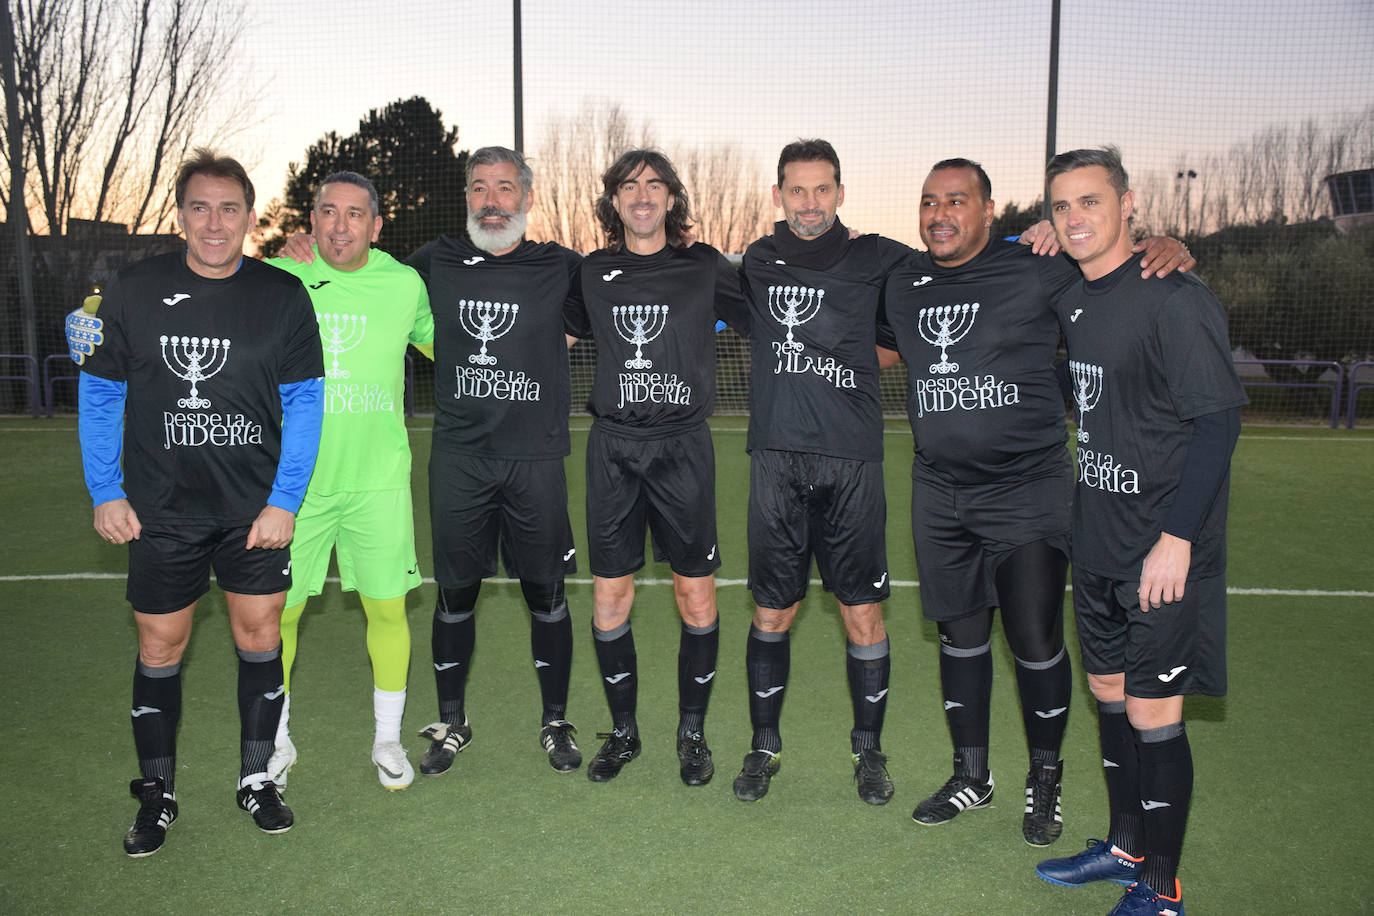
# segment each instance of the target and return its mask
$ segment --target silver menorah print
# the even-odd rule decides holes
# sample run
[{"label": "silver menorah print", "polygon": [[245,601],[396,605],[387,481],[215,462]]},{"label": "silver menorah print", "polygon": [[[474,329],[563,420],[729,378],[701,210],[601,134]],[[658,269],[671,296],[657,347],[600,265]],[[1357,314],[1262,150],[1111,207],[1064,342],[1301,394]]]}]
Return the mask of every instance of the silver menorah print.
[{"label": "silver menorah print", "polygon": [[973,326],[980,304],[976,302],[923,308],[918,312],[918,329],[922,337],[927,343],[940,348],[940,361],[930,365],[928,371],[933,374],[950,374],[959,370],[959,363],[947,360],[947,348],[962,339]]},{"label": "silver menorah print", "polygon": [[825,292],[821,289],[799,286],[768,286],[770,314],[787,329],[786,340],[780,347],[785,351],[802,351],[805,345],[794,339],[793,329],[810,320],[819,312]]},{"label": "silver menorah print", "polygon": [[666,304],[616,306],[612,308],[613,323],[618,334],[628,343],[636,347],[635,356],[624,363],[626,368],[639,370],[652,368],[652,361],[643,357],[643,346],[658,337],[666,327],[669,309]]},{"label": "silver menorah print", "polygon": [[230,339],[160,335],[159,340],[164,362],[174,375],[190,383],[190,396],[177,400],[177,406],[186,409],[198,409],[211,406],[210,399],[199,397],[199,383],[215,375],[226,366],[230,343]]},{"label": "silver menorah print", "polygon": [[364,340],[367,317],[363,315],[355,315],[331,313],[317,313],[324,353],[332,355],[332,364],[326,371],[327,378],[346,379],[351,375],[349,370],[340,368],[339,355],[358,346]]},{"label": "silver menorah print", "polygon": [[1069,366],[1073,384],[1074,397],[1079,410],[1077,438],[1079,442],[1089,442],[1089,435],[1084,428],[1087,414],[1096,406],[1102,392],[1103,372],[1102,367],[1081,362],[1070,360]]},{"label": "silver menorah print", "polygon": [[480,352],[468,357],[469,362],[479,365],[495,365],[499,360],[487,353],[487,344],[509,332],[515,325],[519,310],[519,304],[460,299],[458,311],[459,319],[464,330],[481,343]]}]

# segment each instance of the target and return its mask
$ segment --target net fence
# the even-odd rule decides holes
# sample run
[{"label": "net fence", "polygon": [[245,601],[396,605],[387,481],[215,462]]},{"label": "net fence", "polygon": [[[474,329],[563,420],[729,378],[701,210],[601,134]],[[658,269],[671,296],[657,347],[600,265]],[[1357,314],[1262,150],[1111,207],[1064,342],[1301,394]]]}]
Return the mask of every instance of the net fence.
[{"label": "net fence", "polygon": [[[210,145],[248,164],[258,195],[254,252],[273,253],[285,235],[307,225],[311,185],[333,167],[354,167],[378,181],[387,222],[378,245],[403,258],[430,237],[464,231],[462,167],[467,151],[490,144],[515,145],[515,58],[519,52],[522,144],[536,171],[530,236],[586,251],[602,243],[590,207],[601,171],[626,147],[657,145],[677,163],[692,199],[699,238],[736,254],[776,219],[769,192],[779,148],[799,136],[829,138],[842,158],[846,224],[919,247],[915,204],[930,164],[957,155],[980,161],[992,178],[999,230],[1014,233],[1038,217],[1049,123],[1057,150],[1111,143],[1119,146],[1139,199],[1135,230],[1184,238],[1200,261],[1197,270],[1228,308],[1233,346],[1259,416],[1319,420],[1349,408],[1350,379],[1374,380],[1374,297],[1374,169],[1374,8],[1365,2],[1159,2],[1149,7],[1070,0],[1061,3],[1053,120],[1049,94],[1053,3],[1043,2],[753,2],[638,3],[302,2],[283,9],[203,0],[9,0],[5,166],[0,185],[8,209],[18,183],[33,231],[21,245],[9,219],[0,238],[0,376],[39,373],[38,404],[70,411],[75,387],[61,378],[43,391],[41,368],[63,377],[61,316],[125,262],[179,246],[169,186],[176,161],[195,145]],[[721,412],[747,412],[747,350],[729,330],[719,338]],[[0,409],[23,412],[34,404],[27,380],[2,379]],[[574,349],[574,409],[584,402],[594,350],[584,342]],[[414,409],[433,409],[426,363],[415,358]],[[884,375],[885,410],[903,414],[901,368]],[[1374,392],[1357,411],[1374,416]]]}]

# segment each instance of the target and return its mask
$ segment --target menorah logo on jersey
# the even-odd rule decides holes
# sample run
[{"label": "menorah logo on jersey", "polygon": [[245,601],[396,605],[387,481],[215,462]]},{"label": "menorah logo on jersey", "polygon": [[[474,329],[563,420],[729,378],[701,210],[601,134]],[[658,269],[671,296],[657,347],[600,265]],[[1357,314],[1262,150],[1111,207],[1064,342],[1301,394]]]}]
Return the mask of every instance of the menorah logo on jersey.
[{"label": "menorah logo on jersey", "polygon": [[176,406],[186,409],[199,409],[211,406],[211,400],[199,396],[199,384],[221,371],[227,363],[230,347],[230,339],[161,335],[159,339],[163,359],[166,366],[179,378],[190,383],[189,397],[179,399]]},{"label": "menorah logo on jersey", "polygon": [[331,313],[316,313],[324,353],[333,358],[331,364],[326,370],[326,377],[330,379],[346,379],[350,377],[350,371],[340,367],[339,356],[359,346],[364,339],[367,319],[366,315],[358,315]]},{"label": "menorah logo on jersey", "polygon": [[625,368],[637,370],[651,369],[654,363],[642,355],[644,345],[658,338],[666,328],[669,310],[667,305],[653,304],[649,305],[635,305],[613,306],[612,311],[613,324],[619,336],[627,343],[636,348],[635,355],[624,363]]},{"label": "menorah logo on jersey", "polygon": [[519,311],[519,304],[464,299],[460,299],[458,307],[458,316],[461,327],[481,344],[479,352],[468,357],[469,362],[479,366],[494,366],[499,360],[488,353],[487,345],[510,332],[515,325]]},{"label": "menorah logo on jersey", "polygon": [[1091,440],[1085,428],[1088,414],[1096,405],[1101,397],[1103,385],[1103,371],[1101,366],[1070,360],[1069,365],[1073,386],[1073,393],[1079,411],[1077,440],[1085,444]]},{"label": "menorah logo on jersey", "polygon": [[918,314],[918,330],[924,341],[940,349],[940,361],[929,365],[929,373],[939,375],[948,375],[959,371],[959,363],[948,360],[947,355],[948,348],[963,338],[972,328],[980,307],[979,302],[921,308]]},{"label": "menorah logo on jersey", "polygon": [[823,289],[801,286],[768,286],[768,300],[770,315],[786,329],[785,341],[780,345],[783,351],[799,352],[805,349],[804,345],[794,338],[793,329],[811,320],[820,310],[825,293]]}]

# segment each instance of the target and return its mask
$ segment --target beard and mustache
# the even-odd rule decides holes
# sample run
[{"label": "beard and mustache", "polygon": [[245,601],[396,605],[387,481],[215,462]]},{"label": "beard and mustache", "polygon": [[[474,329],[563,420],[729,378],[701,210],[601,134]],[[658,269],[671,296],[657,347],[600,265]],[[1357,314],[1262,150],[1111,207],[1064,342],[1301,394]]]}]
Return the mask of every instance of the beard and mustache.
[{"label": "beard and mustache", "polygon": [[[469,213],[467,220],[468,235],[476,247],[491,253],[503,252],[515,246],[525,234],[526,226],[526,216],[524,212],[512,212],[489,206],[477,211]],[[482,225],[481,220],[500,216],[505,221],[501,229],[489,229]]]}]

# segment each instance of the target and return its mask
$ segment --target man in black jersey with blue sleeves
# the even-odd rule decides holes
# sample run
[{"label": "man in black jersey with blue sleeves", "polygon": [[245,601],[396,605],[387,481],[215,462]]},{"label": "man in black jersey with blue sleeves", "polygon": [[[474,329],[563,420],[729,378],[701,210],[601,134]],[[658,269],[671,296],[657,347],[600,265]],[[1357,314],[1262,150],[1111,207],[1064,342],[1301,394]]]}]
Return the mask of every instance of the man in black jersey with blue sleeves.
[{"label": "man in black jersey with blue sleeves", "polygon": [[1111,916],[1184,916],[1178,867],[1191,800],[1193,760],[1182,717],[1185,694],[1225,694],[1225,539],[1230,457],[1240,430],[1239,408],[1248,402],[1232,364],[1224,309],[1201,282],[1185,274],[1145,283],[1130,263],[1129,222],[1135,199],[1115,148],[1079,150],[1057,155],[1046,168],[1055,229],[1066,252],[1076,259],[1085,278],[1055,303],[1067,340],[1073,390],[1078,409],[1076,494],[1073,521],[1074,607],[1084,668],[1098,705],[1100,738],[1110,811],[1109,833],[1076,856],[1039,863],[1037,874],[1051,883],[1073,886],[1104,879],[1129,886]]},{"label": "man in black jersey with blue sleeves", "polygon": [[86,480],[94,505],[94,528],[112,544],[129,543],[128,600],[133,607],[139,642],[133,689],[132,726],[143,778],[130,783],[141,808],[123,843],[129,857],[149,856],[160,848],[179,811],[175,793],[176,735],[181,709],[181,665],[198,599],[207,591],[212,567],[223,591],[239,660],[238,697],[241,725],[241,762],[236,801],[265,833],[290,830],[294,818],[265,772],[284,696],[279,623],[291,572],[288,546],[315,460],[322,420],[323,364],[318,328],[305,289],[296,278],[241,255],[244,237],[255,221],[252,185],[240,163],[200,149],[180,167],[175,187],[178,217],[187,241],[187,251],[155,257],[124,268],[104,292],[105,345],[82,365],[79,430]]},{"label": "man in black jersey with blue sleeves", "polygon": [[745,651],[753,741],[733,790],[744,802],[762,799],[779,769],[782,744],[778,723],[790,671],[789,629],[807,589],[813,556],[825,587],[836,595],[847,636],[847,670],[854,715],[850,747],[860,798],[873,805],[886,804],[893,792],[880,742],[891,662],[880,604],[889,594],[884,535],[885,503],[882,475],[883,435],[875,344],[876,318],[883,279],[910,251],[905,246],[871,234],[852,239],[836,213],[844,198],[838,156],[825,140],[801,140],[788,145],[780,155],[774,201],[786,218],[747,250],[742,265],[751,318],[751,412],[748,440],[751,462],[749,513],[749,578],[756,608]]},{"label": "man in black jersey with blue sleeves", "polygon": [[594,588],[593,637],[614,728],[586,770],[593,781],[610,781],[641,748],[636,715],[638,668],[630,617],[634,596],[634,573],[643,566],[646,531],[652,535],[655,558],[671,564],[676,602],[682,619],[678,671],[680,717],[676,736],[681,778],[686,785],[706,785],[715,771],[703,728],[718,656],[719,632],[713,572],[722,564],[716,538],[714,452],[707,421],[715,401],[715,326],[718,319],[747,334],[748,317],[737,272],[719,252],[705,244],[687,245],[690,215],[689,198],[670,160],[655,150],[630,150],[606,170],[596,211],[609,245],[584,259],[578,291],[583,307],[575,336],[596,338],[596,373],[587,408],[594,418],[586,453],[588,546]]}]

